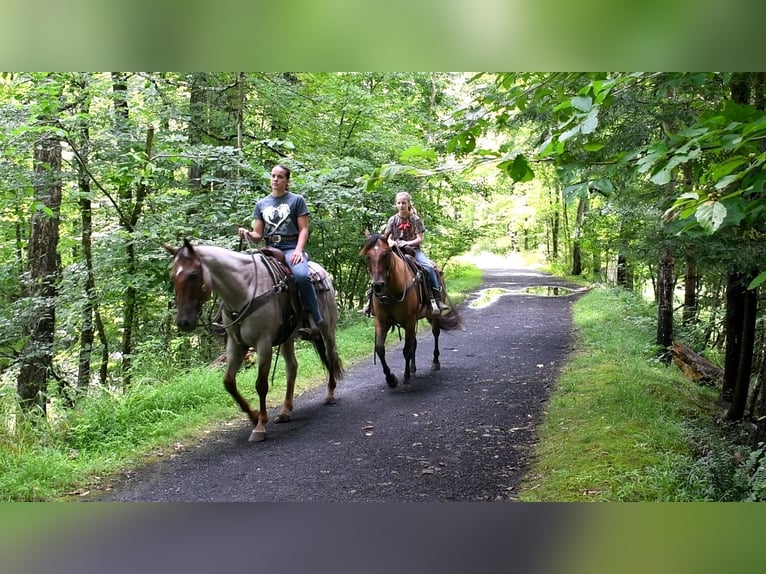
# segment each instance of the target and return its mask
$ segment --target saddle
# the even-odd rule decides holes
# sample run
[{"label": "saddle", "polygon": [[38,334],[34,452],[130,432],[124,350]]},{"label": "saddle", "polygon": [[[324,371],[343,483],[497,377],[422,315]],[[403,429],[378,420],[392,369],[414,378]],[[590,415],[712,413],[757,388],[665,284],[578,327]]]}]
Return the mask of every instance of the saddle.
[{"label": "saddle", "polygon": [[[422,266],[417,261],[415,257],[416,251],[410,246],[406,246],[398,248],[402,257],[416,278],[418,291],[420,296],[421,308],[427,306],[431,298],[431,290]],[[443,274],[440,268],[434,264],[434,268],[441,283]]]},{"label": "saddle", "polygon": [[[273,344],[278,345],[288,338],[295,328],[308,313],[302,302],[291,270],[286,261],[284,252],[274,247],[267,246],[260,249],[264,256],[264,260],[276,287],[280,280],[284,281],[289,298],[290,304],[283,307],[282,325]],[[308,264],[310,280],[317,294],[328,290],[332,288],[329,275],[324,268],[309,260]]]}]

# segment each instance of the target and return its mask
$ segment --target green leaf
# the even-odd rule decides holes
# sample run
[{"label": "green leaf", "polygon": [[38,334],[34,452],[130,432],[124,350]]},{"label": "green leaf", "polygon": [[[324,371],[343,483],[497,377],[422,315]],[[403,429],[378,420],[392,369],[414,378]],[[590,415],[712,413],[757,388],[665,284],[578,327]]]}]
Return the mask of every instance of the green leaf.
[{"label": "green leaf", "polygon": [[511,161],[504,161],[497,166],[510,176],[515,182],[534,180],[535,174],[523,154],[519,154]]},{"label": "green leaf", "polygon": [[404,162],[410,160],[411,158],[418,157],[427,159],[432,160],[436,160],[436,154],[433,150],[425,148],[419,145],[415,145],[403,151],[400,155],[400,161]]},{"label": "green leaf", "polygon": [[588,187],[595,189],[599,191],[605,195],[610,195],[614,193],[614,187],[611,181],[607,179],[603,178],[599,178],[590,182]]},{"label": "green leaf", "polygon": [[583,112],[590,112],[592,107],[592,98],[589,96],[577,96],[572,98],[571,99],[571,103],[574,108]]},{"label": "green leaf", "polygon": [[580,132],[580,124],[578,124],[563,133],[559,137],[559,141],[564,142]]},{"label": "green leaf", "polygon": [[552,145],[553,141],[553,137],[552,135],[545,139],[545,140],[538,148],[537,152],[540,157],[546,157],[554,153],[554,146]]},{"label": "green leaf", "polygon": [[695,214],[697,220],[702,228],[708,233],[713,233],[719,229],[727,213],[726,207],[719,202],[707,202],[698,207]]},{"label": "green leaf", "polygon": [[657,185],[664,185],[670,182],[671,177],[671,173],[672,169],[669,169],[666,165],[666,167],[654,174],[650,179],[654,183]]},{"label": "green leaf", "polygon": [[738,180],[740,175],[734,174],[733,175],[729,175],[723,178],[716,182],[715,188],[720,190],[725,188],[730,184]]},{"label": "green leaf", "polygon": [[735,156],[728,159],[720,164],[711,166],[712,170],[711,177],[714,180],[719,180],[725,176],[729,175],[733,170],[747,162],[747,158],[740,156]]},{"label": "green leaf", "polygon": [[584,181],[573,185],[568,186],[564,188],[563,193],[566,202],[571,202],[575,198],[582,198],[588,196],[588,182]]},{"label": "green leaf", "polygon": [[595,106],[588,114],[586,118],[582,123],[579,131],[583,134],[589,134],[596,130],[598,126],[598,114],[599,108]]},{"label": "green leaf", "polygon": [[758,287],[766,281],[766,272],[762,272],[756,277],[750,283],[747,288],[748,290],[752,290]]},{"label": "green leaf", "polygon": [[641,158],[637,161],[638,171],[640,173],[644,173],[648,171],[661,159],[665,157],[665,153],[655,152],[651,152]]},{"label": "green leaf", "polygon": [[604,148],[606,146],[602,143],[598,142],[591,142],[583,145],[583,146],[586,151],[593,152],[598,151]]}]

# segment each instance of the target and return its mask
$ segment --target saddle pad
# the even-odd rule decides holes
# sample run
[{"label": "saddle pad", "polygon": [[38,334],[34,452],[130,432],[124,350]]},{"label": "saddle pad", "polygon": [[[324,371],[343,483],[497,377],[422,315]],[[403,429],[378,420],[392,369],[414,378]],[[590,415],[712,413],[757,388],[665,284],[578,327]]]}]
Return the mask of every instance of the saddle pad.
[{"label": "saddle pad", "polygon": [[308,265],[312,283],[314,284],[317,291],[327,291],[332,289],[332,279],[324,268],[316,262],[309,261]]}]

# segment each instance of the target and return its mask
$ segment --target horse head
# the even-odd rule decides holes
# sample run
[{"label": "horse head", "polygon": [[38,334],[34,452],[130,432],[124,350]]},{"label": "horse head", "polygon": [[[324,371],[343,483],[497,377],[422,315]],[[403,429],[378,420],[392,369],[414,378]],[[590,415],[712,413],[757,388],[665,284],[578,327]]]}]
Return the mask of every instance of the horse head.
[{"label": "horse head", "polygon": [[378,233],[372,234],[367,233],[367,238],[360,252],[361,255],[365,257],[368,270],[370,274],[373,292],[380,295],[384,290],[386,281],[390,273],[392,261],[393,252],[384,236]]},{"label": "horse head", "polygon": [[209,298],[211,294],[211,288],[210,277],[199,256],[189,241],[185,239],[183,246],[177,249],[165,245],[165,249],[175,257],[170,271],[170,275],[176,294],[176,324],[183,331],[189,332],[196,328],[202,306]]}]

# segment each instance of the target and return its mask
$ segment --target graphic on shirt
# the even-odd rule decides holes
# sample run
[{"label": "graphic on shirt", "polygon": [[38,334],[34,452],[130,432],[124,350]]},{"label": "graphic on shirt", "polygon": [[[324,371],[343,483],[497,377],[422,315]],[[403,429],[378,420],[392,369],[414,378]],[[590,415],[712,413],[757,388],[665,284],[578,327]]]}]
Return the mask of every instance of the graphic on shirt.
[{"label": "graphic on shirt", "polygon": [[397,226],[398,229],[401,236],[405,236],[412,229],[412,225],[409,220],[401,220],[401,221]]},{"label": "graphic on shirt", "polygon": [[411,218],[404,219],[398,215],[394,215],[389,225],[389,229],[393,239],[398,240],[414,240],[418,232],[416,225]]},{"label": "graphic on shirt", "polygon": [[264,221],[266,226],[267,234],[270,234],[279,232],[282,225],[290,217],[290,208],[288,204],[284,203],[277,206],[267,206],[262,213]]}]

